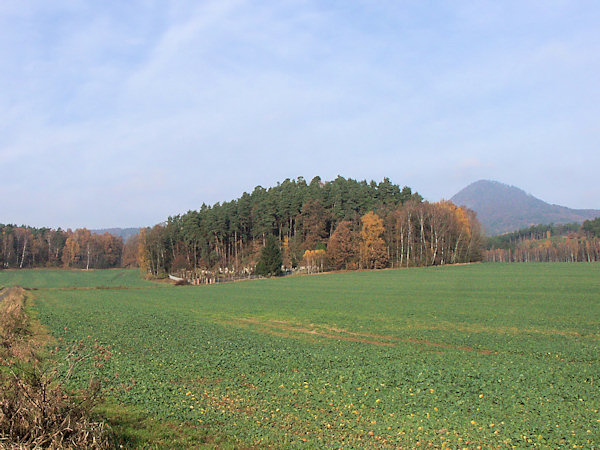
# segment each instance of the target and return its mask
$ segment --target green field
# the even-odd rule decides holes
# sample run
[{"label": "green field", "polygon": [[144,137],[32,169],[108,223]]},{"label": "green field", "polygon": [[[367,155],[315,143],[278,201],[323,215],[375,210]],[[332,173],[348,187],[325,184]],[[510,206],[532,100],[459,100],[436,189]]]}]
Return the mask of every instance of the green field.
[{"label": "green field", "polygon": [[73,287],[80,288],[109,287],[142,287],[155,286],[158,284],[142,279],[138,269],[126,269],[82,270],[40,269],[16,270],[12,270],[0,271],[0,287],[18,285],[26,288],[35,289],[60,288],[69,288]]},{"label": "green field", "polygon": [[[386,447],[426,445],[473,448],[480,444],[523,447],[592,446],[600,445],[600,264],[555,264],[489,264],[304,276],[196,287],[139,288],[144,283],[129,272],[114,278],[115,286],[126,280],[137,289],[62,290],[44,289],[35,292],[37,315],[58,340],[58,354],[63,355],[68,343],[79,340],[111,346],[112,358],[78,372],[78,383],[87,384],[91,372],[99,372],[115,401],[167,423],[180,424],[201,434],[218,434],[245,445]],[[76,277],[98,277],[99,270],[71,278],[48,271],[0,272],[0,284],[18,283],[35,287],[56,286],[62,280],[81,286],[97,285]]]}]

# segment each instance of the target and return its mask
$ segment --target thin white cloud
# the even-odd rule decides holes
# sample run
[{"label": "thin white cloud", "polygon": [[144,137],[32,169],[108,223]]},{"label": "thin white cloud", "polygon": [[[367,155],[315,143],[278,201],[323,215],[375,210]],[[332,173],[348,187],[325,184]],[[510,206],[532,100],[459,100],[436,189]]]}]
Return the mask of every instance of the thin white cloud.
[{"label": "thin white cloud", "polygon": [[[517,2],[458,2],[436,8],[391,2],[326,5],[316,2],[254,3],[226,1],[86,5],[60,1],[51,8],[41,2],[3,2],[0,9],[0,57],[8,64],[0,80],[8,89],[0,94],[0,174],[8,191],[20,193],[21,203],[0,199],[0,211],[12,221],[28,217],[32,224],[44,224],[45,217],[63,225],[86,222],[92,227],[149,222],[207,203],[232,199],[257,184],[267,186],[287,177],[305,176],[373,178],[391,177],[394,182],[411,185],[432,200],[449,196],[474,179],[495,177],[519,186],[520,179],[543,186],[549,199],[562,189],[570,207],[594,188],[591,165],[577,162],[593,160],[600,137],[594,119],[600,112],[596,75],[600,69],[597,27],[593,26],[600,10],[592,4],[578,7],[566,1],[540,5]],[[546,174],[561,172],[577,181],[567,190],[544,181]],[[52,205],[44,195],[63,198],[65,207]],[[37,185],[44,185],[46,195],[34,194]],[[540,172],[532,177],[531,166]]]}]

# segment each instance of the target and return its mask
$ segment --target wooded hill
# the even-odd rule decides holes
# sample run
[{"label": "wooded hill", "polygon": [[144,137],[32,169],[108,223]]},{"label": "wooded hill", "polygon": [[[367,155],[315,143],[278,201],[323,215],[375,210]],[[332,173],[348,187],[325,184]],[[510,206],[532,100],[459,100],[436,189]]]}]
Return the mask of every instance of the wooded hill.
[{"label": "wooded hill", "polygon": [[309,184],[301,177],[295,180],[288,179],[268,189],[259,186],[235,200],[211,206],[204,205],[198,210],[171,217],[164,223],[142,230],[138,238],[140,266],[155,276],[182,270],[205,270],[238,275],[253,271],[270,236],[275,239],[284,267],[293,268],[301,266],[309,270],[375,268],[442,264],[473,261],[481,258],[480,227],[474,213],[449,202],[429,203],[408,187],[401,188],[386,178],[379,183],[353,180],[340,177],[326,183],[316,176]]},{"label": "wooded hill", "polygon": [[573,209],[562,206],[549,204],[531,195],[516,187],[507,185],[496,181],[480,180],[464,188],[450,199],[454,203],[459,206],[463,205],[475,211],[484,228],[485,233],[490,236],[511,232],[539,224],[553,224],[582,223],[586,220],[591,220],[600,216],[600,210],[584,209]]}]

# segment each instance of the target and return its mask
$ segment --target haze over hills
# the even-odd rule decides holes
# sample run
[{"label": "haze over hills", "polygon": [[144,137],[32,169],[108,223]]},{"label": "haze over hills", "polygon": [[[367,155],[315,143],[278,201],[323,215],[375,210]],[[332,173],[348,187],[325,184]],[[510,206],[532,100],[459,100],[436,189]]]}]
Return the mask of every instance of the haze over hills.
[{"label": "haze over hills", "polygon": [[99,234],[108,233],[114,236],[121,237],[123,241],[127,241],[131,237],[137,235],[139,232],[140,228],[108,228],[104,229],[98,229],[90,230],[91,232]]},{"label": "haze over hills", "polygon": [[453,196],[450,200],[457,205],[467,207],[475,211],[484,228],[487,235],[495,235],[515,231],[519,229],[539,224],[548,224],[580,223],[600,216],[600,210],[584,209],[572,209],[562,206],[547,203],[535,197],[516,187],[489,180],[480,180],[471,184]]}]

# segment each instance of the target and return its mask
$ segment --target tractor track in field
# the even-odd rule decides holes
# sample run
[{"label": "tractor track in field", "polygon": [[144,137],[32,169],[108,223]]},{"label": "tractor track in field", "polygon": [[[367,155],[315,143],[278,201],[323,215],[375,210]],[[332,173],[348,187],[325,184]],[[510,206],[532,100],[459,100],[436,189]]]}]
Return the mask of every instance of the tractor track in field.
[{"label": "tractor track in field", "polygon": [[[297,326],[286,325],[280,322],[265,322],[255,319],[243,318],[237,320],[241,322],[263,326],[277,330],[312,335],[331,339],[335,339],[353,342],[369,343],[370,344],[382,346],[392,346],[395,344],[388,342],[382,342],[378,340],[372,340],[364,338],[351,336],[347,336],[327,333],[314,329]],[[285,337],[290,337],[290,334],[276,333],[275,334]]]},{"label": "tractor track in field", "polygon": [[254,318],[240,318],[233,321],[225,322],[237,326],[244,324],[268,328],[268,333],[282,337],[294,337],[288,333],[297,333],[315,336],[330,339],[364,343],[380,346],[394,347],[399,342],[423,345],[429,347],[445,348],[470,352],[474,352],[487,355],[496,354],[497,352],[487,349],[479,349],[468,346],[461,346],[440,342],[435,342],[423,339],[409,338],[401,338],[379,334],[354,332],[346,329],[325,326],[321,326],[321,329],[308,327],[303,325],[293,325],[288,322],[282,321],[264,321]]}]

